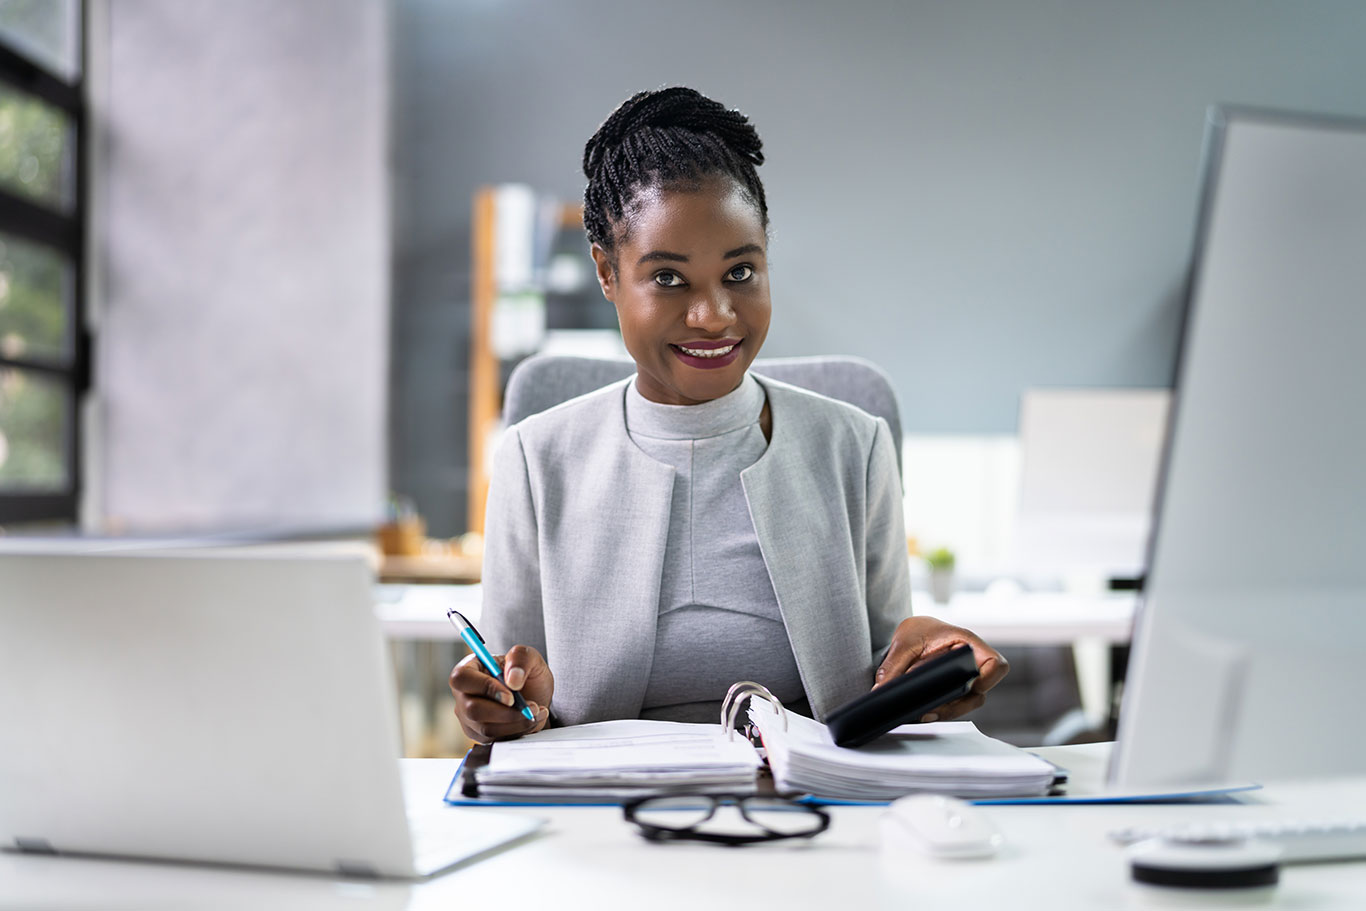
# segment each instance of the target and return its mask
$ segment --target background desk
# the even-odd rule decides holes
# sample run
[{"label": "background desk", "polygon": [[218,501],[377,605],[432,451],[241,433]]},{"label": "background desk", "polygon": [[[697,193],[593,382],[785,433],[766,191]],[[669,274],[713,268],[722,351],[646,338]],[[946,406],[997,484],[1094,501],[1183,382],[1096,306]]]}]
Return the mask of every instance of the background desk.
[{"label": "background desk", "polygon": [[934,616],[975,632],[996,647],[1008,651],[1010,646],[1047,645],[1071,645],[1076,670],[1082,717],[1072,726],[1076,731],[1104,729],[1111,719],[1113,706],[1112,647],[1130,643],[1137,598],[1135,593],[1084,595],[1064,593],[1026,593],[1005,598],[974,593],[957,593],[948,605],[937,605],[925,593],[914,593],[912,602],[917,613]]},{"label": "background desk", "polygon": [[[705,845],[656,845],[637,837],[616,808],[537,808],[500,810],[544,817],[549,825],[528,841],[420,884],[344,882],[317,876],[223,870],[190,866],[0,854],[0,907],[123,908],[449,909],[515,906],[530,909],[690,909],[800,909],[825,908],[1008,909],[1014,911],[1094,911],[1098,909],[1230,907],[1220,895],[1154,890],[1132,883],[1121,849],[1106,838],[1107,831],[1127,825],[1284,818],[1290,815],[1359,815],[1366,804],[1366,778],[1336,782],[1274,785],[1236,805],[1022,806],[984,808],[1008,840],[1001,854],[992,860],[950,862],[891,852],[881,847],[880,808],[834,807],[832,828],[814,840],[734,849]],[[1285,868],[1266,908],[1358,911],[1366,905],[1366,862]],[[411,807],[436,808],[456,764],[454,760],[403,760]],[[1103,768],[1108,744],[1040,751],[1069,768],[1079,784]]]},{"label": "background desk", "polygon": [[[916,614],[934,616],[976,632],[994,646],[1005,650],[1012,646],[1064,645],[1072,648],[1077,669],[1084,728],[1099,729],[1109,719],[1111,704],[1111,646],[1129,643],[1136,601],[1132,593],[1081,595],[1062,593],[1026,593],[1002,596],[958,592],[947,606],[935,604],[927,591],[915,591],[911,600]],[[395,641],[447,641],[459,639],[444,613],[453,606],[478,626],[483,592],[480,585],[381,585],[376,587],[377,611],[385,635]],[[423,678],[435,673],[437,663],[429,649],[417,650]],[[443,682],[447,668],[437,675]]]},{"label": "background desk", "polygon": [[[915,614],[934,616],[970,629],[996,645],[1031,645],[1070,644],[1081,641],[1123,645],[1129,641],[1136,598],[1133,594],[1081,595],[1062,593],[1026,593],[1004,596],[990,596],[980,593],[959,593],[946,605],[935,604],[927,591],[916,591],[911,595]],[[454,606],[478,626],[481,609],[482,585],[380,585],[376,587],[376,609],[385,635],[392,639],[453,640],[459,637],[445,617],[445,610]]]},{"label": "background desk", "polygon": [[379,577],[385,583],[470,584],[479,582],[482,565],[482,557],[450,553],[430,555],[413,555],[409,556],[386,554],[381,555],[378,570]]}]

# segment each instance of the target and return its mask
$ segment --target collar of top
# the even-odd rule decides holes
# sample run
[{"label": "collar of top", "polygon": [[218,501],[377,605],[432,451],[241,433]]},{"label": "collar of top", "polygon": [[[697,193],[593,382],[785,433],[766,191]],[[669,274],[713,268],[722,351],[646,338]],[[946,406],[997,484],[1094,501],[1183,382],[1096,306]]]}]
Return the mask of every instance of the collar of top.
[{"label": "collar of top", "polygon": [[628,384],[625,403],[626,429],[631,435],[670,440],[694,440],[720,436],[758,423],[765,400],[763,389],[750,373],[746,372],[739,386],[722,397],[695,405],[666,405],[647,400],[639,391],[634,379]]}]

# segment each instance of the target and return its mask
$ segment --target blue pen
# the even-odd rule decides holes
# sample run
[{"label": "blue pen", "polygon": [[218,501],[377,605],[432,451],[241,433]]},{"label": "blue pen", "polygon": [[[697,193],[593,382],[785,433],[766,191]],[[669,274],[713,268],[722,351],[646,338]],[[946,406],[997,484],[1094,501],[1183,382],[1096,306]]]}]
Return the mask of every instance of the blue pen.
[{"label": "blue pen", "polygon": [[[483,638],[468,620],[455,609],[447,609],[447,616],[458,631],[461,637],[477,657],[488,673],[506,684],[503,675],[503,670],[488,649]],[[520,692],[513,690],[514,705],[527,719],[534,722],[535,717]]]}]

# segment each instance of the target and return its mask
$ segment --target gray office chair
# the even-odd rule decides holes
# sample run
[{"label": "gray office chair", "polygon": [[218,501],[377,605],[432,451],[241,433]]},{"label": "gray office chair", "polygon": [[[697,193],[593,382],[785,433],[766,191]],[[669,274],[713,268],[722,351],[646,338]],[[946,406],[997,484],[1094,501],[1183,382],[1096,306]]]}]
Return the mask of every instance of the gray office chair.
[{"label": "gray office chair", "polygon": [[[751,367],[754,373],[797,386],[846,402],[887,421],[894,441],[901,440],[901,425],[895,393],[885,372],[869,361],[849,356],[813,356],[803,357],[757,359]],[[509,377],[504,398],[503,416],[508,425],[570,399],[631,375],[635,372],[635,363],[628,359],[606,359],[559,355],[535,355],[519,363]],[[901,465],[900,445],[896,445],[898,469]]]}]

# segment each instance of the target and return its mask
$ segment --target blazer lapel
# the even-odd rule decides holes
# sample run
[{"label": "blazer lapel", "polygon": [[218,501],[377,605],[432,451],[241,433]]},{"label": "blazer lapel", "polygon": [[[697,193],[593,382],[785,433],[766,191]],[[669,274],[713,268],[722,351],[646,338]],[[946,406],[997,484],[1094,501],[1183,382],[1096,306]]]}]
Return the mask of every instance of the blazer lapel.
[{"label": "blazer lapel", "polygon": [[806,461],[821,448],[804,445],[803,429],[775,403],[776,389],[766,382],[775,433],[763,458],[740,473],[749,511],[811,708],[818,719],[866,690],[864,678],[870,677],[868,633],[850,626],[849,618],[867,614],[858,585],[857,563],[848,534],[851,522],[845,497],[814,477]]},{"label": "blazer lapel", "polygon": [[576,565],[566,568],[566,575],[577,580],[574,611],[547,612],[547,625],[564,626],[551,636],[561,646],[555,662],[566,669],[565,682],[573,681],[573,693],[563,693],[574,717],[566,720],[639,717],[653,662],[662,574],[675,476],[673,468],[651,459],[635,446],[626,433],[623,398],[614,396],[615,407],[597,427],[595,451],[581,463],[592,467],[579,482],[571,526],[565,529],[579,541],[565,551]]}]

